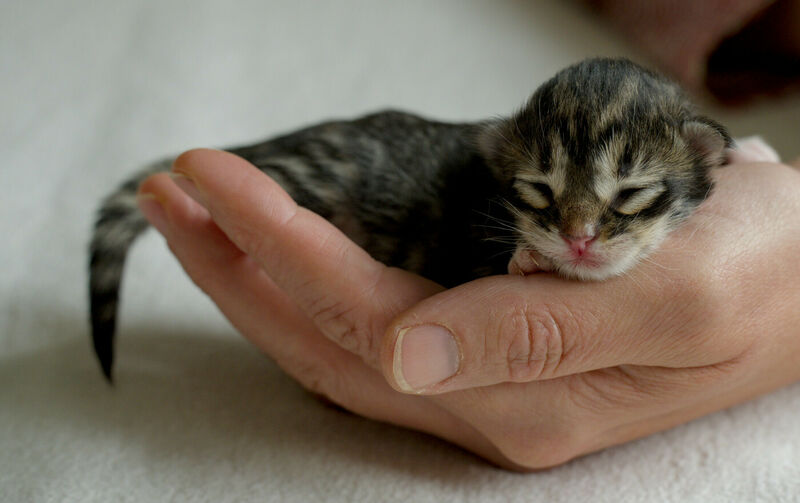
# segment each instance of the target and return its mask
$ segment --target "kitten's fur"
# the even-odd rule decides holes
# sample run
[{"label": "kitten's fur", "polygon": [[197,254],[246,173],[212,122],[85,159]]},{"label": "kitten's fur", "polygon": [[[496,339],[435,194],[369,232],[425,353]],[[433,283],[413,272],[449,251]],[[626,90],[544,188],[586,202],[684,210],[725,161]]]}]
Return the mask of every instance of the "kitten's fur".
[{"label": "kitten's fur", "polygon": [[[274,178],[299,203],[328,219],[379,260],[420,274],[449,287],[482,276],[510,271],[524,274],[542,269],[584,279],[600,279],[624,272],[658,245],[712,190],[708,170],[723,163],[724,151],[732,143],[724,127],[699,115],[675,84],[628,61],[616,59],[590,59],[562,71],[539,88],[524,107],[510,118],[463,124],[435,122],[402,112],[382,112],[352,121],[328,122],[247,147],[229,149]],[[102,203],[91,246],[90,287],[93,340],[104,374],[110,379],[116,311],[123,265],[129,245],[148,225],[135,206],[135,192],[143,177],[169,169],[171,160],[158,163],[135,176]],[[588,248],[583,256],[572,248]],[[569,244],[576,239],[585,245]]]}]

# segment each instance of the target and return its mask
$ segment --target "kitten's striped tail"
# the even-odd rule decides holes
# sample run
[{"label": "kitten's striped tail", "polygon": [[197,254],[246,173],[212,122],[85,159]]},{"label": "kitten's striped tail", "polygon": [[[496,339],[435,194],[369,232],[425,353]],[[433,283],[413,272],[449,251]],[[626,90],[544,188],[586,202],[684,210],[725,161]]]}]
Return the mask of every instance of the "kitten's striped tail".
[{"label": "kitten's striped tail", "polygon": [[141,181],[153,173],[170,170],[171,160],[153,164],[124,183],[119,189],[104,200],[98,212],[90,247],[89,280],[89,289],[92,337],[94,348],[103,373],[110,383],[112,379],[112,369],[114,358],[114,342],[118,299],[124,263],[129,248],[137,236],[148,227],[148,223],[138,209],[136,202],[136,192]]}]

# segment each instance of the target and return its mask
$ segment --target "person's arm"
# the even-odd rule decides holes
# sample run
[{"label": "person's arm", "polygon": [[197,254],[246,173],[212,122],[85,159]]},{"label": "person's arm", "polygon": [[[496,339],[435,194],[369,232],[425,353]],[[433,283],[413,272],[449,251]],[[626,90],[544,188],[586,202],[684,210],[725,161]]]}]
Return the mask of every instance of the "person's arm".
[{"label": "person's arm", "polygon": [[235,327],[308,388],[363,416],[425,431],[458,444],[510,469],[534,469],[555,465],[581,455],[674,426],[800,379],[800,282],[800,262],[795,255],[800,243],[800,173],[780,164],[732,165],[716,172],[717,188],[709,201],[653,255],[626,276],[600,283],[578,283],[545,275],[488,277],[446,291],[428,280],[376,262],[323,219],[296,205],[277,185],[246,162],[225,152],[198,150],[182,155],[173,166],[186,193],[164,174],[149,178],[140,189],[142,210],[162,234],[192,279],[213,299]]}]

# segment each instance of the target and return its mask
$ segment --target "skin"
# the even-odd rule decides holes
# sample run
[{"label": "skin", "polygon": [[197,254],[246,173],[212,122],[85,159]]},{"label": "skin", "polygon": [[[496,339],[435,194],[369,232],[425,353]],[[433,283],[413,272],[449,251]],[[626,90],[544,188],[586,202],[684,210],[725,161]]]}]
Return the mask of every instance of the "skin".
[{"label": "skin", "polygon": [[[447,290],[426,279],[376,262],[325,220],[296,205],[273,181],[239,158],[220,151],[194,150],[179,156],[172,169],[181,176],[154,175],[140,185],[140,208],[163,236],[193,281],[210,296],[235,327],[305,387],[360,415],[430,433],[468,449],[498,465],[515,470],[535,470],[560,464],[578,456],[645,436],[744,401],[800,379],[797,357],[800,352],[800,261],[795,260],[800,238],[800,172],[778,163],[738,163],[715,172],[717,186],[711,198],[648,259],[623,278],[584,283],[565,280],[546,274],[488,277]],[[428,341],[456,341],[432,346],[404,329],[424,325],[439,327]],[[442,347],[458,348],[449,363],[441,361]]]}]

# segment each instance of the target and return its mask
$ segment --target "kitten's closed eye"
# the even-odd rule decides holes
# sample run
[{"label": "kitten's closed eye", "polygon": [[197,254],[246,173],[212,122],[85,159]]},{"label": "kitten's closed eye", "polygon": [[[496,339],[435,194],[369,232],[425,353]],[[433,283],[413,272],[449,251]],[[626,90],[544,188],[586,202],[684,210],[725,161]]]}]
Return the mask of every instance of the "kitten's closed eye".
[{"label": "kitten's closed eye", "polygon": [[610,207],[616,212],[625,215],[633,215],[651,206],[655,201],[664,191],[665,187],[661,184],[648,187],[631,187],[620,190]]},{"label": "kitten's closed eye", "polygon": [[518,179],[514,184],[523,200],[536,209],[544,209],[554,204],[554,198],[552,190],[548,185],[544,183]]}]

